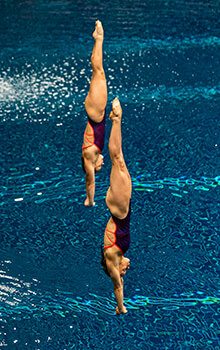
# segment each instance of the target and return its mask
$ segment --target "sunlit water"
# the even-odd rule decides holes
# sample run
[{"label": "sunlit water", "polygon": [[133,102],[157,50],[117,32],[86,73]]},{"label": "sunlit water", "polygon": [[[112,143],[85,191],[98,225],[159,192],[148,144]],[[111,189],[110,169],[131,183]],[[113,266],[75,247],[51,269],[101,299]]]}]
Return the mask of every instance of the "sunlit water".
[{"label": "sunlit water", "polygon": [[[219,190],[220,186],[219,135],[220,69],[219,4],[215,0],[208,3],[179,1],[165,2],[113,1],[109,2],[75,1],[0,1],[0,136],[1,198],[0,303],[0,346],[12,349],[159,349],[200,349],[216,350],[220,347],[219,318],[220,287],[219,280]],[[104,64],[108,85],[108,114],[114,97],[119,96],[123,109],[122,133],[123,139],[123,151],[133,184],[131,230],[131,245],[127,255],[131,260],[131,268],[125,278],[125,304],[130,313],[118,317],[114,315],[115,302],[111,282],[103,273],[100,266],[100,248],[109,214],[105,204],[105,194],[109,185],[110,165],[108,146],[111,123],[108,119],[104,151],[105,165],[96,178],[96,207],[84,208],[85,189],[83,173],[80,166],[81,147],[86,118],[83,103],[89,88],[91,73],[90,57],[93,45],[92,33],[96,19],[102,19],[105,31]]]}]

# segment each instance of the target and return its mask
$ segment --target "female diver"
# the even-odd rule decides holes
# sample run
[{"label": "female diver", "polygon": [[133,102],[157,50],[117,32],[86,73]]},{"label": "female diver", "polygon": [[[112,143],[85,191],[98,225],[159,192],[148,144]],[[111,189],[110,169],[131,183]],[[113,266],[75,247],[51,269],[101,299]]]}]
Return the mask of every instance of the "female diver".
[{"label": "female diver", "polygon": [[111,215],[106,227],[104,237],[104,252],[101,247],[102,257],[101,264],[105,273],[110,277],[113,283],[114,292],[117,303],[116,314],[124,314],[128,312],[123,303],[123,278],[130,264],[130,259],[123,257],[129,247],[130,239],[130,234],[129,230],[131,210],[131,196],[132,188],[131,179],[124,160],[122,150],[121,125],[122,111],[121,106],[117,97],[112,104],[112,111],[109,117],[112,121],[112,127],[109,142],[109,150],[112,166],[110,178],[110,186],[107,192],[106,199],[106,203],[110,211]]}]

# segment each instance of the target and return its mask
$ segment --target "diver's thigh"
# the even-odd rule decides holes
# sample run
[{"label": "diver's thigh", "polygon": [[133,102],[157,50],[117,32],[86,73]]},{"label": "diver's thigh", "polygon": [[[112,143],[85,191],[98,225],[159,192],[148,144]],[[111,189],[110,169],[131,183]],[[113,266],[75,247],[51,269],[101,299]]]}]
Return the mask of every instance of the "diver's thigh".
[{"label": "diver's thigh", "polygon": [[115,196],[117,201],[121,198],[123,198],[127,196],[130,197],[131,187],[131,183],[130,176],[126,167],[122,170],[117,166],[112,166],[112,169],[110,179],[111,190],[113,195]]},{"label": "diver's thigh", "polygon": [[95,74],[91,81],[90,88],[90,89],[85,101],[85,105],[86,111],[90,118],[96,122],[100,122],[107,104],[107,91],[106,80],[102,78],[101,78]]}]

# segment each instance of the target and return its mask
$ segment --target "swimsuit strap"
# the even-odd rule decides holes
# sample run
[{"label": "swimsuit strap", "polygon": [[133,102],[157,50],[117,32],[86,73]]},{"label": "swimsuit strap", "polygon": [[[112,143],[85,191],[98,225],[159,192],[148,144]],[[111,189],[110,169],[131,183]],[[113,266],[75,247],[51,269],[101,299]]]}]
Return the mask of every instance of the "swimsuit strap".
[{"label": "swimsuit strap", "polygon": [[[84,136],[87,141],[88,143],[89,141],[89,145],[85,146],[82,146],[82,149],[85,149],[90,147],[94,145],[95,145],[95,143],[94,130],[93,130],[93,134],[89,134],[85,132],[84,131]],[[91,141],[86,137],[88,136],[92,136],[93,138],[93,140]],[[89,124],[92,129],[94,128],[92,126],[89,121],[88,122]]]}]

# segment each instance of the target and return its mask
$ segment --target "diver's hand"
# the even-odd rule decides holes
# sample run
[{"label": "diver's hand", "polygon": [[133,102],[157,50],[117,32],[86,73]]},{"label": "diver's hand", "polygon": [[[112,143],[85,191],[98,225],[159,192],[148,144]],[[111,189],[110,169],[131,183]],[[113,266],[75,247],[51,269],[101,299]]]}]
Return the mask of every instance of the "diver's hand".
[{"label": "diver's hand", "polygon": [[118,307],[117,306],[115,310],[117,315],[122,314],[126,314],[128,312],[126,308],[123,306],[123,307],[120,311]]},{"label": "diver's hand", "polygon": [[94,201],[92,202],[91,203],[87,197],[85,201],[84,200],[84,205],[87,206],[95,206],[95,202]]}]

